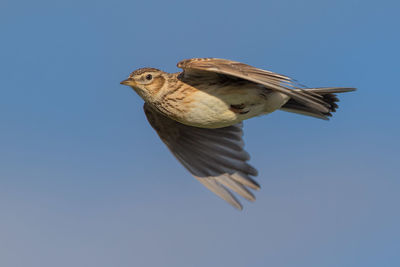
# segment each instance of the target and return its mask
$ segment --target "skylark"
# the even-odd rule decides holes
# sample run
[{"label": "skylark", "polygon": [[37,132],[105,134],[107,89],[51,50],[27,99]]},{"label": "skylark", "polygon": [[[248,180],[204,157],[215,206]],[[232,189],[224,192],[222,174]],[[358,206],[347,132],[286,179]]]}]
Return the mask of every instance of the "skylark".
[{"label": "skylark", "polygon": [[247,163],[250,155],[244,150],[242,121],[254,117],[270,113],[276,110],[282,110],[327,120],[336,109],[338,100],[335,94],[352,91],[356,88],[341,88],[337,87],[319,88],[304,88],[289,77],[253,67],[245,64],[229,60],[213,58],[196,58],[181,61],[176,65],[184,71],[177,73],[167,73],[154,68],[143,68],[135,70],[122,84],[132,87],[145,101],[144,108],[147,119],[171,152],[196,179],[220,197],[238,209],[243,207],[230,190],[251,201],[256,200],[250,189],[258,190],[261,186],[250,176],[257,176],[257,170]]}]

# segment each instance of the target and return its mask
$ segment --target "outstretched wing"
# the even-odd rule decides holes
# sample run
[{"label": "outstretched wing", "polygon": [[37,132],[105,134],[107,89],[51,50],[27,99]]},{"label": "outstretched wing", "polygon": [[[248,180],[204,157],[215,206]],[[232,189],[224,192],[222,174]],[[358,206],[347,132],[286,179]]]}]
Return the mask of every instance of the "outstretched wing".
[{"label": "outstretched wing", "polygon": [[261,187],[249,176],[256,176],[258,171],[246,162],[249,160],[249,154],[243,149],[244,145],[242,138],[242,124],[222,128],[214,129],[199,128],[185,125],[171,119],[162,114],[153,108],[149,104],[145,104],[144,109],[147,119],[156,132],[172,153],[192,175],[210,190],[229,203],[239,209],[243,209],[240,203],[230,191],[231,190],[251,201],[255,200],[254,196],[247,188],[258,189]]},{"label": "outstretched wing", "polygon": [[289,77],[253,67],[239,62],[224,59],[212,58],[196,58],[192,59],[181,60],[177,65],[180,68],[184,69],[183,76],[195,74],[195,76],[202,75],[207,75],[207,73],[216,73],[238,78],[260,84],[271,90],[274,90],[285,94],[291,97],[297,101],[317,111],[324,113],[329,112],[330,105],[321,100],[320,96],[300,89],[298,84],[297,84]]}]

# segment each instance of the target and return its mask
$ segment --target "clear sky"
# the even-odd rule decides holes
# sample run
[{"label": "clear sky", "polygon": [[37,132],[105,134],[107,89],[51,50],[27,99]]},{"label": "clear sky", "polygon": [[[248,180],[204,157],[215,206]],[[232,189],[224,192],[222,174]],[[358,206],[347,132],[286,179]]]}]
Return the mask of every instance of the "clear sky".
[{"label": "clear sky", "polygon": [[[212,1],[81,1],[28,1],[0,0],[0,267],[142,266],[256,266],[305,266],[400,266],[400,155],[399,66],[400,26],[398,1],[332,0]],[[262,186],[255,203],[243,201],[244,211],[238,212],[199,184],[169,153],[148,124],[142,110],[143,101],[131,90],[119,84],[135,68],[150,66],[173,72],[177,71],[176,61],[193,57],[216,57],[232,59],[291,76],[309,86],[350,86],[360,88],[357,92],[341,96],[340,109],[330,122],[279,112],[245,122],[245,146],[252,156],[251,162],[260,172],[258,179]]]}]

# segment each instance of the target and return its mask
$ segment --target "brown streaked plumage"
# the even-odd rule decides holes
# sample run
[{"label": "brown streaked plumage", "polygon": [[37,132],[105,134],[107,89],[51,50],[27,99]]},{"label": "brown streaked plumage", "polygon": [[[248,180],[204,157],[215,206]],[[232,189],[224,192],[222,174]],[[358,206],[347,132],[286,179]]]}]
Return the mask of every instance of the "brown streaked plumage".
[{"label": "brown streaked plumage", "polygon": [[147,68],[141,68],[136,70],[132,72],[130,76],[139,75],[140,75],[146,72],[155,72],[160,71],[159,69],[146,67]]},{"label": "brown streaked plumage", "polygon": [[242,121],[253,117],[270,113],[278,109],[327,120],[337,108],[338,99],[335,94],[352,91],[356,89],[335,87],[323,88],[304,88],[289,77],[253,67],[242,63],[223,59],[210,58],[186,59],[177,64],[184,72],[170,74],[154,68],[142,68],[135,71],[125,80],[120,83],[132,87],[145,101],[144,110],[149,122],[172,153],[193,176],[209,189],[238,209],[242,209],[240,202],[234,197],[230,190],[251,201],[256,199],[249,189],[259,189],[259,184],[251,177],[257,175],[257,171],[248,163],[249,157],[248,153],[243,149],[244,145],[242,138]]}]

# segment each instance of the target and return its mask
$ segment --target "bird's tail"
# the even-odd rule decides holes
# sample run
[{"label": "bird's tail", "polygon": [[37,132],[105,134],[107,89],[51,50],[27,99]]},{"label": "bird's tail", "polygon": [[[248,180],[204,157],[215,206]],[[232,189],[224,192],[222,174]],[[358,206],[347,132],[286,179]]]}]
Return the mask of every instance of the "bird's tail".
[{"label": "bird's tail", "polygon": [[339,100],[336,95],[337,93],[341,93],[354,91],[357,89],[353,88],[330,87],[328,88],[318,88],[298,89],[294,89],[297,91],[307,95],[311,96],[319,102],[329,108],[329,112],[324,113],[298,102],[292,98],[284,105],[281,108],[281,110],[318,118],[322,119],[327,120],[331,117],[333,112],[335,112],[338,107],[337,103]]}]

